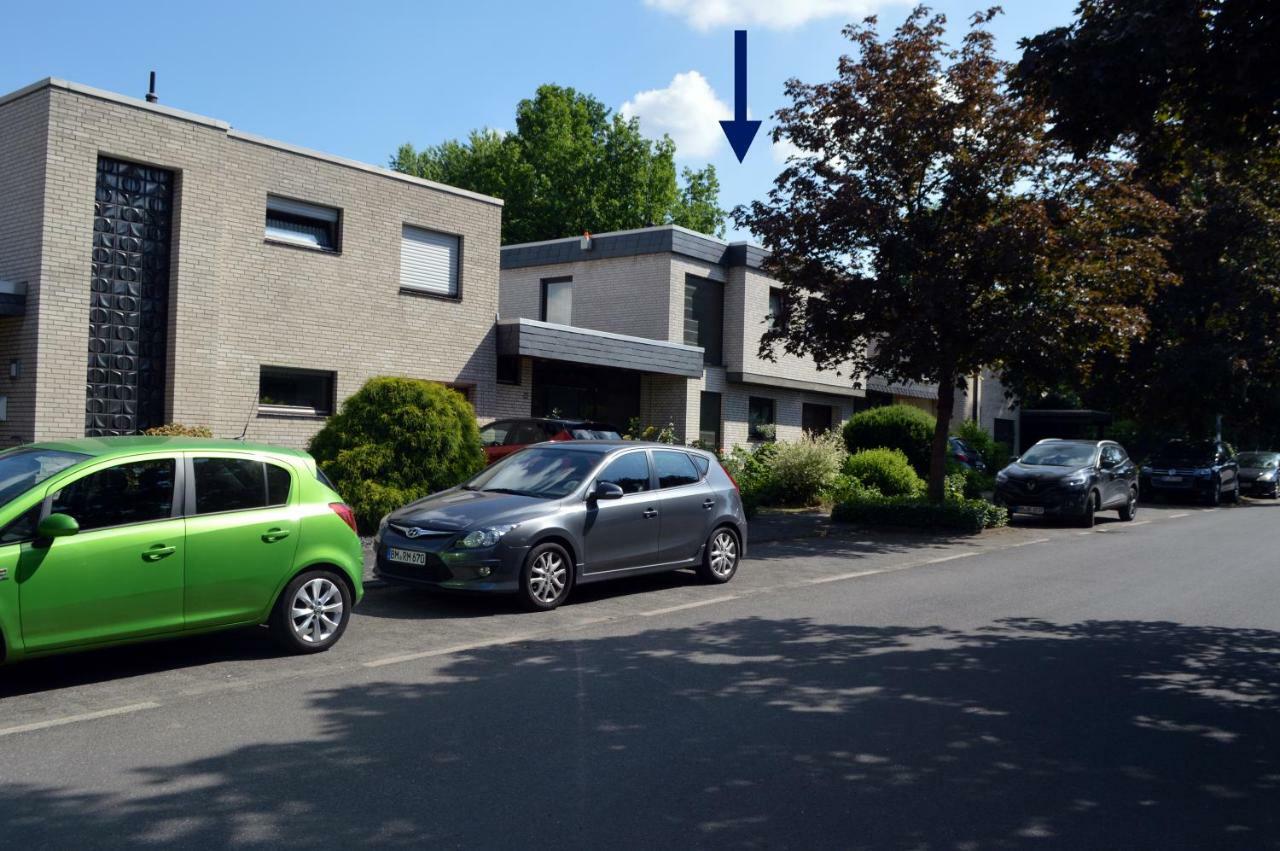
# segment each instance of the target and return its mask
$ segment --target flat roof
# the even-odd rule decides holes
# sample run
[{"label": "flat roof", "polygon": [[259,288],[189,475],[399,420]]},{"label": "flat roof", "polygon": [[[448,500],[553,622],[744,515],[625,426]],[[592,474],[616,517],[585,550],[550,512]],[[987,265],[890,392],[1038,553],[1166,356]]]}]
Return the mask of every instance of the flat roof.
[{"label": "flat roof", "polygon": [[0,106],[45,89],[58,89],[82,96],[110,102],[162,116],[203,126],[226,133],[231,138],[309,158],[495,205],[503,206],[502,199],[428,180],[389,169],[236,130],[228,122],[131,97],[52,77],[48,77],[0,97]]},{"label": "flat roof", "polygon": [[517,268],[661,253],[672,253],[727,267],[743,266],[759,269],[769,252],[763,247],[746,241],[730,242],[673,224],[592,234],[589,247],[584,247],[584,236],[576,236],[503,246],[501,250],[501,269]]}]

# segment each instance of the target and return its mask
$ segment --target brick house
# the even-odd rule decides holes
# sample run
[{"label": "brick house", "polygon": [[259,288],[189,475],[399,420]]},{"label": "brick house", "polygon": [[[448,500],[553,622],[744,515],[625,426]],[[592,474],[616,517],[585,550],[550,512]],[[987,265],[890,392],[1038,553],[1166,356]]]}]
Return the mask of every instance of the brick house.
[{"label": "brick house", "polygon": [[243,133],[223,122],[55,79],[47,79],[0,98],[0,195],[6,204],[0,226],[0,444],[92,434],[128,433],[170,421],[209,426],[220,437],[247,433],[251,439],[301,446],[343,399],[374,375],[398,374],[447,383],[467,393],[481,418],[496,414],[494,316],[498,309],[499,200]]}]

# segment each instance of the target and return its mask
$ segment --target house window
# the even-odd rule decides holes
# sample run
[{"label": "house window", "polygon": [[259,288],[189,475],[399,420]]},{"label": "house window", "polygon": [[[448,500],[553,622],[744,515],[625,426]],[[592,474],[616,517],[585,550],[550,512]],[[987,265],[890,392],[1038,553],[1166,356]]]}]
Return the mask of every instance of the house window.
[{"label": "house window", "polygon": [[827,405],[804,403],[802,407],[802,430],[811,435],[818,435],[831,430],[833,423],[833,408]]},{"label": "house window", "polygon": [[995,418],[993,421],[993,436],[995,441],[1003,444],[1012,450],[1016,450],[1015,443],[1015,420],[1007,418]]},{"label": "house window", "polygon": [[497,358],[497,372],[496,379],[499,384],[513,385],[518,386],[521,382],[521,361],[518,356],[500,355]]},{"label": "house window", "polygon": [[560,277],[541,280],[542,289],[541,298],[541,319],[546,322],[564,325],[572,325],[572,277]]},{"label": "house window", "polygon": [[404,291],[456,299],[460,294],[459,277],[459,264],[461,249],[460,237],[403,224],[400,257],[400,288]]},{"label": "house window", "polygon": [[776,437],[775,404],[773,399],[749,396],[748,417],[748,440],[753,441],[773,441]]},{"label": "house window", "polygon": [[723,361],[722,351],[724,290],[722,283],[687,274],[685,289],[685,317],[684,340],[686,345],[697,346],[704,349],[704,365],[721,365]]},{"label": "house window", "polygon": [[767,324],[769,329],[773,329],[777,327],[778,319],[782,316],[784,304],[784,289],[776,287],[769,287],[768,305],[769,313],[767,319]]},{"label": "house window", "polygon": [[721,445],[721,420],[722,398],[719,392],[701,391],[700,399],[699,441],[704,449],[717,451]]},{"label": "house window", "polygon": [[259,413],[304,416],[329,416],[333,411],[336,373],[332,372],[264,366],[260,370],[259,395]]},{"label": "house window", "polygon": [[267,200],[265,234],[268,240],[321,250],[335,252],[339,251],[340,223],[340,213],[339,209],[268,195]]}]

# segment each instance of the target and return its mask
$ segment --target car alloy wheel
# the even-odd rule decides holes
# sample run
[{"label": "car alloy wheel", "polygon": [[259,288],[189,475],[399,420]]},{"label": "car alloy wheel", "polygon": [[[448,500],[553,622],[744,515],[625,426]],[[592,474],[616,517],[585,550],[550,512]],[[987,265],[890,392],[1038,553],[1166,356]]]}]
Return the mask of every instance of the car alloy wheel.
[{"label": "car alloy wheel", "polygon": [[544,611],[556,608],[567,598],[572,581],[572,561],[567,552],[557,544],[548,543],[534,547],[530,552],[521,578],[520,589],[525,607],[537,611]]},{"label": "car alloy wheel", "polygon": [[290,613],[290,625],[298,639],[305,644],[322,645],[329,642],[340,628],[345,607],[341,591],[333,581],[326,577],[321,576],[309,580],[299,587],[293,598]]},{"label": "car alloy wheel", "polygon": [[1130,521],[1135,518],[1138,510],[1138,495],[1136,489],[1131,488],[1128,500],[1125,506],[1120,509],[1119,514],[1122,521]]},{"label": "car alloy wheel", "polygon": [[1085,528],[1092,528],[1095,524],[1095,516],[1097,508],[1097,497],[1096,493],[1092,492],[1088,496],[1086,505],[1083,513],[1079,519],[1079,525]]},{"label": "car alloy wheel", "polygon": [[1222,484],[1220,478],[1215,478],[1209,502],[1210,505],[1215,507],[1220,505],[1222,500]]},{"label": "car alloy wheel", "polygon": [[705,581],[718,584],[729,581],[736,572],[740,558],[739,540],[733,530],[727,527],[719,527],[712,534],[706,545],[703,560],[698,572]]}]

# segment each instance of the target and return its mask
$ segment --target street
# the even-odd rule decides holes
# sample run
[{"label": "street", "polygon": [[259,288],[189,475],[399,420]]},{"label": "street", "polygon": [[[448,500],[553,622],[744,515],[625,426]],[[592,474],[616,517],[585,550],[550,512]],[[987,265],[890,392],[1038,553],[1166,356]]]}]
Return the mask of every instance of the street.
[{"label": "street", "polygon": [[679,573],[585,588],[560,610],[530,616],[499,600],[442,598],[385,586],[372,586],[342,642],[321,657],[283,658],[258,630],[35,661],[0,670],[0,830],[10,848],[440,845],[451,847],[1209,848],[1280,847],[1280,607],[1280,570],[1274,544],[1280,504],[1252,500],[1238,507],[1144,506],[1133,524],[1105,517],[1093,531],[1026,522],[976,538],[945,540],[856,534],[754,546],[732,584],[711,588]]}]

